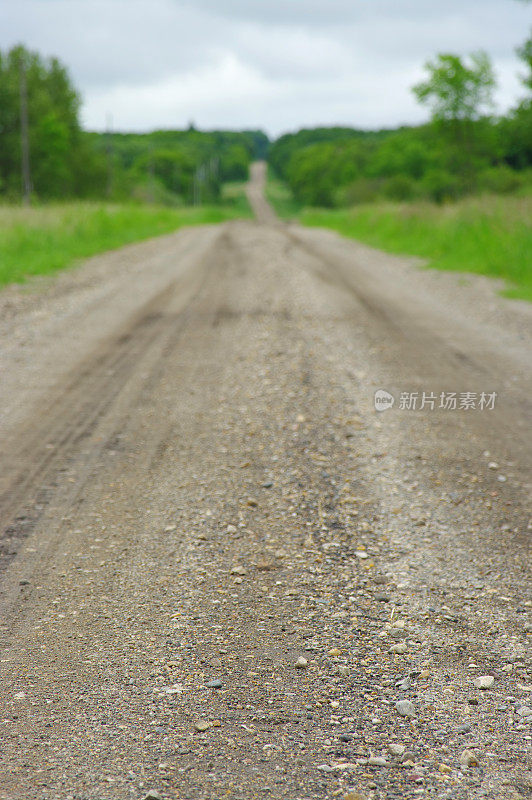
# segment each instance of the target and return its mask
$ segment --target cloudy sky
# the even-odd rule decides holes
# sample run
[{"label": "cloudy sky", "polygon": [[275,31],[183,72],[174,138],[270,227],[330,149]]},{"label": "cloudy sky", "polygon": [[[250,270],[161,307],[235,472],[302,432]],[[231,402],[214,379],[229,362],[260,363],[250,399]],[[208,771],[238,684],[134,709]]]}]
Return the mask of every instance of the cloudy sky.
[{"label": "cloudy sky", "polygon": [[263,128],[273,135],[303,126],[338,123],[364,127],[382,127],[425,120],[427,112],[415,103],[409,88],[423,76],[423,64],[438,52],[467,53],[484,48],[493,59],[499,82],[497,100],[499,111],[510,107],[522,93],[517,74],[520,68],[514,49],[526,39],[532,20],[532,6],[513,0],[5,0],[0,5],[0,50],[21,42],[47,55],[57,55],[67,66],[83,97],[83,121],[86,128],[102,130],[111,116],[114,129],[139,131],[163,127],[181,127],[193,120],[199,128]]}]

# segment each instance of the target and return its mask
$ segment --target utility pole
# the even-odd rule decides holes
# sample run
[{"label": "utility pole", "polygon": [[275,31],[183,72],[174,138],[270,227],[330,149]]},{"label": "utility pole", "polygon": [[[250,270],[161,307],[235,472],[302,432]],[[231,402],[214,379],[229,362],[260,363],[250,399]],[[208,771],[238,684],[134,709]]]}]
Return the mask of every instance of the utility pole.
[{"label": "utility pole", "polygon": [[21,139],[21,158],[22,174],[23,202],[26,207],[30,205],[32,189],[31,180],[30,161],[29,138],[28,105],[26,65],[24,59],[24,54],[21,54],[19,65],[20,73],[20,117]]},{"label": "utility pole", "polygon": [[148,148],[148,194],[149,202],[153,204],[155,203],[155,173],[153,157],[153,145],[150,141]]},{"label": "utility pole", "polygon": [[106,148],[107,170],[107,180],[106,195],[109,200],[112,197],[114,180],[113,169],[113,152],[112,137],[113,119],[111,114],[107,114]]}]

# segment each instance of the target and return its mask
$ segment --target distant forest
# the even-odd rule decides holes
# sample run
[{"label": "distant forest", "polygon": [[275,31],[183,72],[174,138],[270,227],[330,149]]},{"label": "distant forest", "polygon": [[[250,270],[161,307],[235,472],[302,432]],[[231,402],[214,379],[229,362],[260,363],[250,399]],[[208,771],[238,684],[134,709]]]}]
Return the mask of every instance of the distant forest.
[{"label": "distant forest", "polygon": [[492,94],[497,80],[485,53],[474,54],[467,60],[445,53],[426,65],[427,80],[412,88],[420,102],[430,107],[431,121],[425,125],[369,132],[346,127],[324,127],[287,134],[272,143],[262,131],[199,131],[192,125],[186,130],[163,130],[150,133],[90,133],[82,130],[79,121],[80,97],[63,65],[56,59],[47,59],[20,46],[0,55],[0,196],[7,202],[18,202],[22,195],[37,200],[78,198],[139,201],[171,205],[214,203],[219,200],[223,183],[246,180],[252,160],[268,158],[272,172],[286,183],[299,203],[311,206],[342,207],[384,198],[403,201],[422,198],[440,202],[479,192],[506,193],[525,191],[532,185],[532,36],[518,51],[523,63],[523,100],[504,117],[493,116]]}]

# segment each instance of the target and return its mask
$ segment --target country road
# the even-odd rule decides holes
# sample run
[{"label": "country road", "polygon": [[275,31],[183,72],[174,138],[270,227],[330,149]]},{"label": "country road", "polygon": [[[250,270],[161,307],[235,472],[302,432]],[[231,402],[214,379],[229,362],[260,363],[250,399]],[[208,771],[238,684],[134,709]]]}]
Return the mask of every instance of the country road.
[{"label": "country road", "polygon": [[[531,522],[532,306],[499,297],[488,280],[427,271],[412,259],[393,257],[325,231],[280,222],[264,199],[264,165],[256,164],[247,193],[257,219],[190,229],[99,256],[51,280],[0,292],[0,732],[0,800],[219,800],[351,798],[439,798],[515,800],[532,796],[532,703],[530,551]],[[379,388],[394,395],[394,407],[377,413],[373,396]]]}]

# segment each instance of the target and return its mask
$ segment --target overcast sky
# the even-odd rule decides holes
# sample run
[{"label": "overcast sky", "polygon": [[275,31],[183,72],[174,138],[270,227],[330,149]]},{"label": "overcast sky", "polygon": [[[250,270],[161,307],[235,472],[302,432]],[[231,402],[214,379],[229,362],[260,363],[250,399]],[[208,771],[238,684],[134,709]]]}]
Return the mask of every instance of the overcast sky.
[{"label": "overcast sky", "polygon": [[183,127],[193,120],[199,128],[262,128],[273,135],[300,127],[321,124],[345,124],[368,128],[419,122],[426,118],[427,111],[416,104],[409,88],[423,76],[423,64],[439,52],[467,53],[484,48],[493,59],[499,83],[497,98],[499,111],[507,110],[523,92],[517,75],[521,67],[514,51],[526,38],[532,21],[532,6],[512,0],[4,0],[0,5],[0,49],[6,49],[20,42],[47,55],[56,55],[66,64],[83,98],[82,120],[87,129],[102,130],[111,114],[115,130],[144,130]]}]

